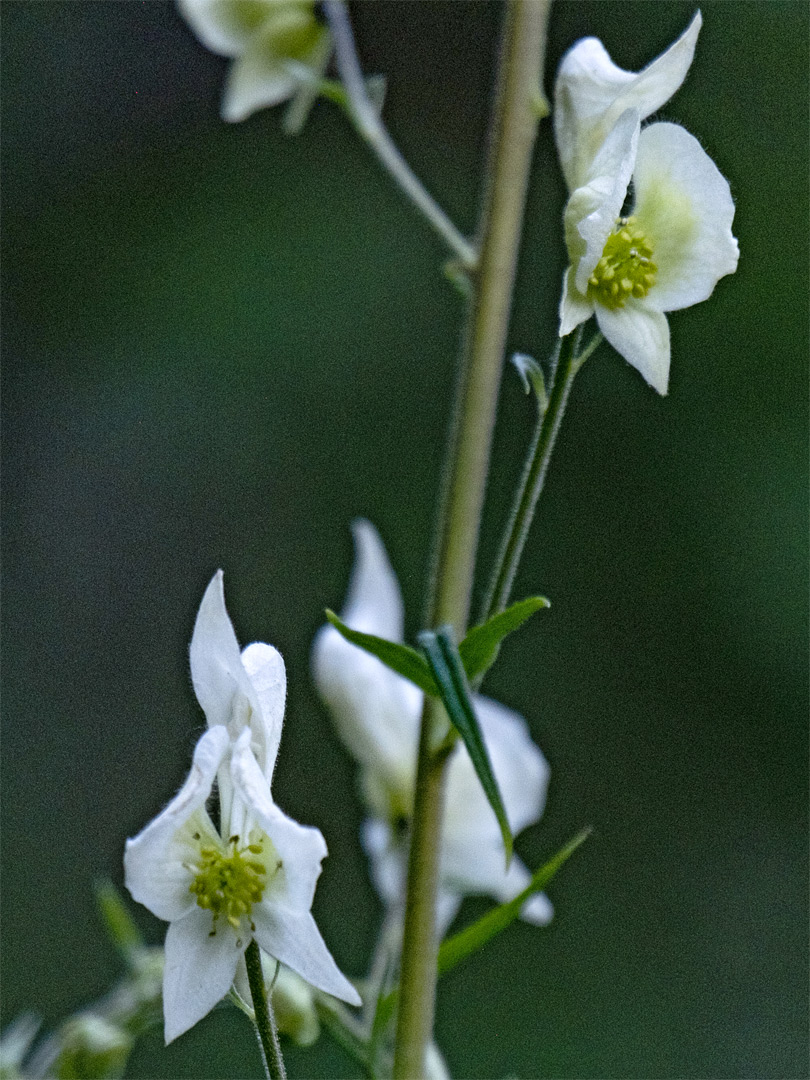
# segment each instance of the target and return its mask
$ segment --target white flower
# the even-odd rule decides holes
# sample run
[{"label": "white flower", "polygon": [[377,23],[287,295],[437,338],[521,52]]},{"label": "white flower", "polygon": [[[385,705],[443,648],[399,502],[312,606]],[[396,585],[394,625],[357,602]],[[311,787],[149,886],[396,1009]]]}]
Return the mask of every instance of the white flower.
[{"label": "white flower", "polygon": [[561,61],[555,85],[554,130],[562,168],[570,192],[585,183],[593,160],[618,119],[627,108],[635,109],[642,121],[663,105],[681,85],[691,64],[702,19],[699,11],[682,36],[638,74],[624,71],[612,62],[601,41],[593,37],[580,40],[565,55]]},{"label": "white flower", "polygon": [[[274,805],[269,788],[281,733],[285,688],[283,661],[274,648],[256,642],[241,654],[224,606],[221,572],[208,587],[197,620],[191,647],[192,679],[210,726],[195,748],[191,772],[177,796],[136,838],[127,841],[124,861],[126,884],[134,898],[170,924],[166,937],[163,991],[166,1042],[171,1041],[196,1023],[228,992],[245,949],[254,937],[261,948],[318,988],[354,1004],[361,1004],[356,991],[340,972],[321,937],[310,911],[326,845],[319,830],[298,825]],[[219,830],[215,827],[205,807],[216,777],[220,794]]]},{"label": "white flower", "polygon": [[328,29],[315,19],[312,0],[178,0],[179,10],[204,45],[214,52],[234,59],[228,74],[222,105],[223,120],[235,122],[243,120],[259,109],[275,105],[294,96],[312,77],[319,78],[325,70],[331,51],[331,37]]},{"label": "white flower", "polygon": [[[330,625],[320,630],[312,650],[315,683],[330,709],[341,737],[360,764],[363,794],[371,816],[363,828],[363,842],[371,859],[374,884],[387,904],[402,903],[407,856],[402,830],[411,812],[423,693],[369,654],[345,641]],[[457,744],[448,768],[446,810],[442,844],[438,921],[445,930],[465,894],[486,893],[501,901],[511,899],[528,884],[530,873],[517,857],[506,872],[501,832],[464,745]],[[541,817],[550,770],[541,752],[531,740],[525,721],[512,710],[478,695],[473,700],[511,828],[516,833]],[[399,586],[377,531],[365,520],[353,525],[357,556],[342,618],[351,628],[401,642],[403,634],[403,608]],[[523,907],[522,917],[538,924],[548,923],[553,911],[545,895],[532,897]]]},{"label": "white flower", "polygon": [[[740,251],[731,230],[735,209],[728,183],[694,137],[675,124],[657,123],[640,130],[639,113],[631,109],[623,113],[598,151],[581,186],[572,193],[565,212],[565,233],[571,265],[565,276],[560,312],[560,336],[565,336],[594,313],[604,338],[661,394],[667,393],[670,358],[670,336],[665,312],[686,308],[708,298],[720,277],[735,272]],[[629,217],[620,217],[632,178],[635,201]]]}]

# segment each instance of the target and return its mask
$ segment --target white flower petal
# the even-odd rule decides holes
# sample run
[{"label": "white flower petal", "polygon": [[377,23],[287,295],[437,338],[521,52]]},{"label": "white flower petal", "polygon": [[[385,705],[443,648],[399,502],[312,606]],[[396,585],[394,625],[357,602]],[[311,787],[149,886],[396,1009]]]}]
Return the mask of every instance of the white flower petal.
[{"label": "white flower petal", "polygon": [[[272,776],[281,733],[286,685],[283,660],[272,646],[256,643],[247,647],[244,654],[240,653],[238,642],[225,605],[222,571],[218,571],[206,589],[196,620],[190,648],[191,674],[196,695],[205,713],[209,727],[224,725],[234,741],[247,726],[251,729],[253,750],[268,779]],[[219,778],[223,809],[223,825],[227,822],[230,812],[230,780],[226,770]],[[258,680],[255,686],[244,661],[244,657]]]},{"label": "white flower petal", "polygon": [[167,921],[179,918],[195,907],[195,901],[189,890],[191,874],[183,864],[196,859],[198,848],[192,843],[190,832],[184,828],[193,817],[195,826],[215,837],[214,829],[204,809],[205,802],[210,794],[214,778],[229,745],[228,735],[224,727],[216,727],[203,734],[195,749],[190,773],[179,792],[163,811],[134,838],[126,841],[124,861],[126,885],[135,900],[143,904],[158,917]]},{"label": "white flower petal", "polygon": [[691,64],[702,19],[699,11],[685,32],[660,56],[639,73],[627,72],[614,64],[600,41],[594,37],[578,41],[561,61],[555,86],[555,136],[564,174],[570,191],[580,186],[596,153],[617,119],[626,108],[634,108],[643,120],[663,105],[680,86]]},{"label": "white flower petal", "polygon": [[266,952],[288,966],[312,985],[353,1005],[362,1005],[360,996],[349,981],[343,976],[325,944],[310,911],[293,913],[289,909],[271,906],[263,903],[254,907],[252,914],[256,928],[255,939]]},{"label": "white flower petal", "polygon": [[431,1042],[427,1047],[425,1061],[425,1076],[426,1080],[451,1080],[450,1073],[445,1061],[438,1047],[435,1043]]},{"label": "white flower petal", "polygon": [[208,585],[198,612],[190,646],[191,675],[196,696],[206,715],[209,727],[217,725],[229,726],[233,718],[234,698],[238,692],[258,706],[253,689],[242,662],[238,642],[225,605],[222,570],[218,570]]},{"label": "white flower petal", "polygon": [[351,524],[355,547],[355,560],[341,617],[351,628],[398,642],[402,641],[404,630],[404,612],[402,596],[399,584],[378,531],[367,519],[357,519]]},{"label": "white flower petal", "polygon": [[[319,630],[313,646],[312,666],[315,685],[329,707],[339,734],[350,751],[387,789],[404,793],[412,788],[422,700],[421,691],[360,648],[350,644],[330,625]],[[397,641],[401,641],[403,624],[402,601],[399,586],[377,532],[367,521],[357,521],[354,526],[356,559],[342,618],[351,628]],[[384,817],[389,808],[375,805],[375,810]],[[368,792],[375,785],[366,784]]]},{"label": "white flower petal", "polygon": [[270,839],[283,864],[278,883],[274,880],[266,894],[267,902],[284,905],[294,910],[310,910],[316,884],[321,871],[321,860],[327,855],[327,846],[319,829],[300,825],[286,815],[273,803],[269,786],[250,749],[250,736],[246,730],[239,739],[232,752],[231,773],[236,796]]},{"label": "white flower petal", "polygon": [[647,303],[661,312],[684,308],[709,298],[719,278],[736,270],[739,254],[737,242],[731,231],[735,208],[728,183],[694,137],[677,125],[657,122],[644,129],[639,140],[634,174],[635,200],[634,216],[653,249],[653,259],[658,269],[655,284],[648,294]]},{"label": "white flower petal", "polygon": [[248,645],[242,652],[241,659],[256,695],[263,720],[261,728],[262,743],[254,737],[253,750],[268,781],[271,781],[281,736],[284,716],[286,693],[286,675],[284,661],[279,652],[272,646],[259,642]]},{"label": "white flower petal", "polygon": [[563,278],[563,287],[559,310],[560,323],[559,332],[559,337],[565,337],[594,314],[594,304],[576,290],[573,278],[573,268],[569,267],[566,271]]},{"label": "white flower petal", "polygon": [[[540,750],[531,739],[526,723],[516,712],[488,698],[476,696],[474,700],[475,710],[512,831],[517,833],[540,818],[544,806],[550,768]],[[459,742],[448,767],[445,821],[445,844],[450,858],[457,862],[459,857],[451,852],[463,850],[474,863],[476,845],[488,842],[501,849],[501,864],[505,861],[499,826],[465,747]]]},{"label": "white flower petal", "polygon": [[224,56],[237,56],[244,50],[253,33],[288,0],[178,0],[178,9],[200,41],[211,51]]},{"label": "white flower petal", "polygon": [[378,894],[388,907],[396,903],[401,904],[404,899],[406,850],[403,845],[395,845],[390,827],[387,822],[377,818],[369,818],[362,823],[360,836],[362,845],[371,862],[371,870],[373,882]]},{"label": "white flower petal", "polygon": [[665,315],[653,309],[650,304],[630,298],[623,307],[612,310],[600,304],[595,305],[595,313],[599,327],[607,340],[632,366],[636,368],[649,384],[662,395],[667,393],[670,362],[670,339],[668,323]]},{"label": "white flower petal", "polygon": [[242,121],[257,110],[275,105],[293,96],[301,83],[296,70],[302,68],[320,77],[331,50],[331,39],[328,29],[316,22],[311,10],[289,4],[283,11],[256,31],[228,73],[222,105],[222,118],[230,123]]},{"label": "white flower petal", "polygon": [[233,981],[238,961],[248,942],[239,943],[230,926],[223,919],[212,937],[212,916],[210,911],[195,907],[189,914],[169,926],[166,937],[163,994],[165,1029],[165,1040],[167,1044],[189,1029],[210,1011],[227,993]]},{"label": "white flower petal", "polygon": [[[480,844],[476,846],[468,843],[449,848],[443,853],[442,876],[445,887],[454,889],[460,894],[488,894],[500,903],[514,899],[529,883],[532,876],[519,858],[513,857],[507,872],[505,866],[503,844]],[[538,925],[545,925],[553,917],[553,907],[543,894],[536,894],[525,903],[521,911],[521,918]]]},{"label": "white flower petal", "polygon": [[[592,163],[592,172],[587,184],[573,192],[565,211],[565,224],[566,238],[572,263],[575,268],[575,281],[578,291],[583,295],[587,290],[588,280],[602,255],[606,241],[614,228],[625,201],[635,161],[640,128],[639,115],[631,109],[621,115]],[[584,244],[584,252],[573,238],[574,228]]]},{"label": "white flower petal", "polygon": [[527,723],[519,714],[494,700],[478,695],[475,699],[475,708],[512,831],[516,834],[539,819],[544,809],[550,771],[547,761],[537,745],[532,741]]}]

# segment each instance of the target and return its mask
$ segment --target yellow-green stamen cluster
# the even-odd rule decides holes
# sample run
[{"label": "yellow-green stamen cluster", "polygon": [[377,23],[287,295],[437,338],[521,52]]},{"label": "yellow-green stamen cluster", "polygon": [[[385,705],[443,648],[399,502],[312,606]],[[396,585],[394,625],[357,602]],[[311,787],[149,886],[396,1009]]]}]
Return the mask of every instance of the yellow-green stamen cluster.
[{"label": "yellow-green stamen cluster", "polygon": [[655,282],[657,267],[652,261],[653,251],[644,234],[637,225],[634,217],[619,219],[616,230],[608,238],[601,257],[588,281],[588,298],[612,309],[623,307],[627,298],[631,296],[638,298],[645,297]]},{"label": "yellow-green stamen cluster", "polygon": [[264,843],[260,842],[239,846],[239,836],[231,836],[226,847],[206,846],[200,848],[200,860],[195,868],[197,872],[190,886],[190,892],[196,895],[199,907],[213,911],[214,924],[213,935],[216,931],[216,920],[222,915],[235,930],[240,930],[242,917],[249,916],[253,905],[261,900],[266,882],[266,868],[264,862],[249,856],[262,856]]}]

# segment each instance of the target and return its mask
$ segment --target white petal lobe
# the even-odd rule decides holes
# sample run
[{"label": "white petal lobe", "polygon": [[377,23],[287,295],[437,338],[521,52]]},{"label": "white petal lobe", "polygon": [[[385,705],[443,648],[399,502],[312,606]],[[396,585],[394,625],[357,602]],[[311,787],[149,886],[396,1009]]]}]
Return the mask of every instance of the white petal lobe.
[{"label": "white petal lobe", "polygon": [[211,935],[213,921],[211,912],[196,907],[184,918],[170,924],[166,937],[163,999],[164,1003],[165,1039],[167,1044],[186,1031],[206,1015],[228,992],[233,981],[238,961],[248,942],[239,945],[235,934],[224,920],[220,920],[215,935]]},{"label": "white petal lobe", "polygon": [[645,379],[659,394],[667,394],[670,362],[670,336],[666,316],[640,301],[629,299],[622,308],[611,310],[601,305],[596,305],[596,317],[600,329],[608,341]]},{"label": "white petal lobe", "polygon": [[735,208],[728,183],[694,137],[677,125],[658,122],[645,128],[640,137],[634,175],[636,198],[634,212],[639,225],[652,245],[657,272],[655,284],[648,296],[648,303],[660,311],[681,309],[707,299],[719,278],[736,270],[739,254],[737,242],[731,231]]}]

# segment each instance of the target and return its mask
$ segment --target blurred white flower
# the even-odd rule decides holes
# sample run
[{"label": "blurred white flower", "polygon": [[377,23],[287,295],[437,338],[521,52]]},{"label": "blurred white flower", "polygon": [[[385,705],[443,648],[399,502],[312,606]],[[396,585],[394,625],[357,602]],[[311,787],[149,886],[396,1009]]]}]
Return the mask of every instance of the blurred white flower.
[{"label": "blurred white flower", "polygon": [[[320,1033],[320,1026],[315,1005],[315,995],[311,985],[289,968],[262,952],[261,957],[265,986],[268,997],[272,996],[272,1004],[278,1031],[289,1036],[297,1045],[310,1046],[316,1041]],[[233,987],[246,1004],[250,1002],[250,992],[245,963],[240,959]]]},{"label": "blurred white flower", "polygon": [[554,129],[561,165],[569,190],[573,191],[587,181],[594,158],[620,116],[628,109],[635,109],[642,121],[663,105],[681,85],[692,62],[697,38],[702,24],[701,13],[697,12],[686,31],[660,56],[638,73],[624,71],[613,63],[600,40],[592,37],[580,40],[565,54],[560,64],[555,85]]},{"label": "blurred white flower", "polygon": [[[655,123],[640,130],[640,114],[631,108],[621,115],[594,158],[581,186],[572,193],[565,211],[565,230],[570,266],[565,276],[560,311],[560,336],[566,335],[593,314],[604,337],[661,395],[667,392],[670,361],[670,335],[665,312],[686,308],[708,298],[720,278],[737,270],[739,247],[731,231],[735,209],[729,185],[695,138],[675,124]],[[632,178],[634,205],[628,217],[621,216]]]},{"label": "blurred white flower", "polygon": [[[315,639],[312,658],[315,683],[329,708],[340,735],[361,766],[361,787],[371,817],[363,825],[363,843],[370,857],[375,887],[388,905],[403,903],[407,854],[404,828],[411,813],[423,693],[362,649],[349,644],[332,626],[324,626]],[[512,898],[529,883],[530,873],[517,857],[505,871],[502,835],[465,747],[459,741],[449,764],[440,874],[439,923],[444,931],[465,894],[489,894],[501,902]],[[474,697],[475,708],[513,833],[540,819],[550,771],[541,751],[531,740],[525,721],[513,711],[483,696]],[[400,588],[378,534],[369,522],[359,521],[354,524],[356,558],[346,603],[340,617],[352,628],[399,642],[403,636],[403,608]],[[553,909],[543,894],[526,902],[521,916],[540,925],[550,921]]]},{"label": "blurred white flower", "polygon": [[[196,1023],[228,992],[245,949],[254,937],[261,948],[318,988],[356,1005],[361,1002],[355,990],[339,971],[318,930],[310,911],[326,845],[319,830],[298,825],[273,804],[270,783],[278,748],[283,717],[285,686],[283,660],[271,646],[255,643],[240,653],[224,604],[221,572],[210,583],[200,608],[191,645],[192,680],[210,727],[196,745],[191,772],[177,796],[136,838],[127,841],[124,861],[126,885],[134,898],[170,924],[166,937],[163,995],[166,1042],[171,1041]],[[220,795],[219,830],[205,809],[216,777]]]},{"label": "blurred white flower", "polygon": [[331,36],[329,30],[315,19],[313,0],[178,0],[179,10],[201,42],[213,52],[235,59],[228,72],[222,105],[222,119],[234,122],[243,120],[257,110],[279,104],[300,92],[310,93],[309,83],[323,75],[331,53]]}]

